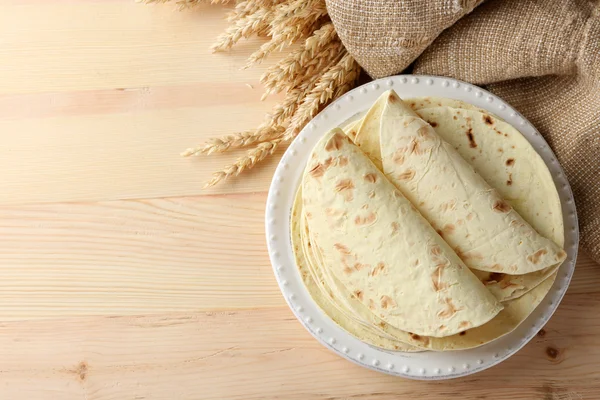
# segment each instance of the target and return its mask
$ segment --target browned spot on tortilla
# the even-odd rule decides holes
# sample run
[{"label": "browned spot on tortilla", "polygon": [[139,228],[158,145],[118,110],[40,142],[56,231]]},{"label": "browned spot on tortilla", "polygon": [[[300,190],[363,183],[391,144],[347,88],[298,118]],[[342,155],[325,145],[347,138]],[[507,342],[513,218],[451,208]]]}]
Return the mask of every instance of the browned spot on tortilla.
[{"label": "browned spot on tortilla", "polygon": [[[430,137],[429,131],[429,127],[425,126],[423,126],[417,130],[417,132],[418,136],[423,138],[425,139]],[[431,122],[431,126],[437,126],[437,123],[433,122],[432,124]],[[434,124],[436,125],[433,125]]]},{"label": "browned spot on tortilla", "polygon": [[397,150],[396,150],[393,156],[392,161],[396,164],[400,165],[404,163],[405,160],[404,151],[405,153],[404,149],[399,149]]},{"label": "browned spot on tortilla", "polygon": [[413,170],[408,170],[402,173],[397,176],[397,179],[402,180],[411,180],[413,179],[415,175],[415,171]]},{"label": "browned spot on tortilla", "polygon": [[497,263],[494,264],[489,266],[488,265],[487,269],[493,271],[500,271],[505,270],[503,266]]},{"label": "browned spot on tortilla", "polygon": [[437,315],[438,317],[443,318],[449,318],[453,316],[456,312],[461,311],[451,302],[453,301],[449,298],[445,298],[444,300],[445,306],[446,306],[444,310],[440,311]]},{"label": "browned spot on tortilla", "polygon": [[455,210],[456,208],[456,199],[455,201],[454,199],[447,202],[442,203],[439,207],[440,211],[444,212],[450,210]]},{"label": "browned spot on tortilla", "polygon": [[347,266],[344,266],[343,271],[346,275],[349,275],[355,271],[351,268]]},{"label": "browned spot on tortilla", "polygon": [[485,114],[484,114],[482,118],[483,118],[484,123],[488,125],[493,125],[494,121],[493,120],[489,115]]},{"label": "browned spot on tortilla", "polygon": [[[401,101],[400,99],[395,92],[391,91],[388,97],[388,101],[393,104]],[[414,104],[413,102],[412,104]]]},{"label": "browned spot on tortilla", "polygon": [[305,213],[305,214],[308,219],[311,219],[312,217],[312,213],[308,212]]},{"label": "browned spot on tortilla", "polygon": [[348,157],[344,156],[339,156],[341,157],[338,157],[339,162],[339,166],[343,166],[347,165],[349,161],[348,162]]},{"label": "browned spot on tortilla", "polygon": [[475,148],[477,147],[477,143],[475,141],[474,136],[472,130],[472,128],[469,128],[466,134],[469,141],[469,145],[471,148]]},{"label": "browned spot on tortilla", "polygon": [[344,245],[340,243],[335,243],[334,246],[335,249],[339,252],[344,255],[351,255],[351,251]]},{"label": "browned spot on tortilla", "polygon": [[342,193],[343,197],[344,197],[345,201],[349,201],[353,200],[353,193],[354,185],[351,179],[342,179],[336,184],[335,189],[336,192]]},{"label": "browned spot on tortilla", "polygon": [[333,165],[337,164],[333,157],[328,157],[325,161],[324,159],[323,166],[326,170],[327,169]]},{"label": "browned spot on tortilla", "polygon": [[518,268],[519,267],[515,264],[514,264],[510,266],[509,269],[512,272],[517,272]]},{"label": "browned spot on tortilla", "polygon": [[389,307],[397,307],[397,305],[389,296],[385,295],[384,295],[380,297],[381,303],[381,307],[385,309],[386,309]]},{"label": "browned spot on tortilla", "polygon": [[359,271],[365,268],[370,268],[370,265],[366,264],[362,264],[357,262],[357,263],[354,264],[353,268],[357,271]]},{"label": "browned spot on tortilla", "polygon": [[357,132],[357,131],[353,129],[349,131],[348,131],[347,135],[353,140],[356,138]]},{"label": "browned spot on tortilla", "polygon": [[463,219],[459,219],[457,222],[457,225],[460,226],[464,225],[465,221]]},{"label": "browned spot on tortilla", "polygon": [[368,308],[372,310],[375,310],[376,306],[374,301],[372,300],[374,299],[369,299],[369,304]]},{"label": "browned spot on tortilla", "polygon": [[512,145],[511,148],[514,149],[516,148],[515,145]]},{"label": "browned spot on tortilla", "polygon": [[442,230],[441,229],[437,229],[436,231],[438,234],[439,235],[443,237],[444,234]]},{"label": "browned spot on tortilla", "polygon": [[438,126],[439,125],[435,122],[430,122],[430,125],[434,128]]},{"label": "browned spot on tortilla", "polygon": [[362,209],[368,209],[369,205],[365,203],[361,208]]},{"label": "browned spot on tortilla", "polygon": [[429,342],[429,338],[425,336],[420,336],[420,335],[409,332],[408,332],[410,336],[413,340],[421,342],[425,345],[427,345]]},{"label": "browned spot on tortilla", "polygon": [[355,290],[357,291],[354,291],[354,295],[360,300],[362,301],[363,299],[363,292],[359,290]]},{"label": "browned spot on tortilla", "polygon": [[331,208],[326,208],[325,211],[326,216],[339,216],[347,214],[344,211]]},{"label": "browned spot on tortilla", "polygon": [[437,256],[441,255],[441,249],[439,245],[433,245],[430,250],[430,253],[435,256]]},{"label": "browned spot on tortilla", "polygon": [[507,181],[506,182],[507,185],[510,186],[511,186],[513,182],[512,177],[512,173],[509,173],[509,176]]},{"label": "browned spot on tortilla", "polygon": [[549,252],[545,249],[541,249],[530,255],[526,259],[530,262],[534,264],[538,264],[543,256]]},{"label": "browned spot on tortilla", "polygon": [[556,255],[556,259],[559,260],[564,259],[566,256],[567,255],[565,251],[561,249]]},{"label": "browned spot on tortilla", "polygon": [[417,266],[419,263],[419,259],[416,259],[413,264],[415,266]]},{"label": "browned spot on tortilla", "polygon": [[371,191],[368,193],[368,197],[372,199],[373,198],[375,197],[375,191],[371,190],[373,191]]},{"label": "browned spot on tortilla", "polygon": [[463,331],[458,334],[461,336],[462,336],[466,335],[466,331]]},{"label": "browned spot on tortilla", "polygon": [[482,282],[486,285],[488,285],[500,282],[505,275],[506,274],[493,272],[488,276],[489,277]]},{"label": "browned spot on tortilla", "polygon": [[457,116],[455,114],[453,117],[454,120],[457,120]]},{"label": "browned spot on tortilla", "polygon": [[362,217],[360,216],[356,216],[355,221],[354,221],[356,225],[368,225],[373,223],[377,218],[376,214],[372,212],[366,216]]},{"label": "browned spot on tortilla", "polygon": [[502,281],[501,282],[500,280],[499,285],[501,289],[506,289],[512,286],[519,286],[519,285],[513,282],[508,279]]},{"label": "browned spot on tortilla", "polygon": [[505,163],[507,165],[505,166],[510,166],[514,165],[515,161],[513,158],[508,158],[510,159],[507,159]]},{"label": "browned spot on tortilla", "polygon": [[416,154],[420,154],[419,144],[416,140],[412,139],[408,147],[408,153],[411,154],[415,153]]},{"label": "browned spot on tortilla", "polygon": [[444,325],[440,325],[438,328],[438,330],[442,331],[446,329],[447,327]]},{"label": "browned spot on tortilla", "polygon": [[416,104],[415,102],[411,102],[410,105],[411,108],[413,108],[417,105]]},{"label": "browned spot on tortilla", "polygon": [[506,137],[510,136],[508,134],[504,133],[504,136]]},{"label": "browned spot on tortilla", "polygon": [[366,181],[371,183],[375,183],[377,180],[377,174],[373,173],[368,173],[364,175],[365,182]]},{"label": "browned spot on tortilla", "polygon": [[384,272],[386,268],[385,264],[383,262],[379,262],[376,267],[371,270],[369,274],[371,276],[376,276],[379,274]]},{"label": "browned spot on tortilla", "polygon": [[454,231],[455,230],[455,226],[452,224],[446,224],[442,229],[445,234],[452,234]]},{"label": "browned spot on tortilla", "polygon": [[386,324],[384,321],[380,321],[377,325],[381,327],[381,328],[385,328]]},{"label": "browned spot on tortilla", "polygon": [[470,322],[466,321],[461,321],[459,324],[459,328],[463,329],[467,329],[470,328],[471,324]]},{"label": "browned spot on tortilla", "polygon": [[472,156],[471,159],[473,161],[477,158],[474,156]]},{"label": "browned spot on tortilla", "polygon": [[498,150],[497,151],[501,153],[503,153],[503,149],[502,148],[498,148]]},{"label": "browned spot on tortilla", "polygon": [[504,213],[508,213],[511,209],[510,205],[504,201],[502,200],[496,200],[492,206],[492,210],[496,212]]},{"label": "browned spot on tortilla", "polygon": [[329,151],[338,150],[343,146],[344,142],[348,140],[347,136],[346,135],[339,132],[336,132],[327,142],[325,146],[325,150],[329,152]]},{"label": "browned spot on tortilla", "polygon": [[431,275],[431,278],[433,285],[434,290],[437,292],[447,288],[447,284],[443,282],[442,281],[442,275],[444,267],[442,266],[438,266]]},{"label": "browned spot on tortilla", "polygon": [[319,163],[317,164],[309,170],[309,175],[313,177],[314,178],[318,178],[323,176],[325,172],[325,169],[322,164]]},{"label": "browned spot on tortilla", "polygon": [[391,223],[392,231],[392,235],[397,233],[399,229],[399,224],[397,222],[393,222]]}]

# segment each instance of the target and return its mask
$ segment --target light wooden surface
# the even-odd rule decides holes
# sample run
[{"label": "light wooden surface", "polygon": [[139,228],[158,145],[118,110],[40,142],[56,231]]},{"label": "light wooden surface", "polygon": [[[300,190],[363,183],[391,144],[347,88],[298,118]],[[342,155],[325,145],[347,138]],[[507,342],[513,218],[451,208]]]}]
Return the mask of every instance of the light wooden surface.
[{"label": "light wooden surface", "polygon": [[210,55],[207,47],[225,26],[223,8],[209,7],[178,13],[172,5],[144,6],[129,0],[0,0],[0,399],[75,399],[88,400],[165,399],[507,399],[575,400],[600,398],[600,269],[582,254],[571,288],[551,322],[535,340],[507,362],[475,376],[442,383],[411,382],[371,372],[343,360],[318,344],[291,315],[276,286],[267,257],[263,233],[263,209],[274,160],[241,179],[205,192],[199,189],[212,171],[238,155],[189,160],[178,157],[179,152],[211,136],[255,126],[276,99],[260,102],[259,76],[266,66],[240,72],[239,68],[258,41],[246,42],[231,54]]}]

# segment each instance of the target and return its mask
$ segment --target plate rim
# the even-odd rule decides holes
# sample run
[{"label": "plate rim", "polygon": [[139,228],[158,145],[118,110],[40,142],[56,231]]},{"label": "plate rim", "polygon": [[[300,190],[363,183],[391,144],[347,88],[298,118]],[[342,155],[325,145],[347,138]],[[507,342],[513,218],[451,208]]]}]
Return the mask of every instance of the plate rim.
[{"label": "plate rim", "polygon": [[[475,85],[451,78],[429,75],[398,75],[375,80],[355,88],[333,102],[310,121],[285,151],[276,169],[268,192],[265,215],[265,229],[269,258],[280,290],[287,304],[301,324],[323,345],[344,358],[366,368],[391,375],[420,380],[439,380],[457,378],[477,373],[498,364],[507,359],[526,345],[549,320],[558,307],[570,283],[575,267],[578,252],[579,232],[574,198],[565,174],[550,146],[531,123],[501,98]],[[472,349],[446,352],[404,353],[388,351],[366,344],[345,331],[323,313],[308,293],[301,278],[294,258],[290,235],[290,214],[296,189],[310,151],[319,138],[333,127],[339,125],[368,108],[381,93],[393,88],[400,92],[402,97],[436,96],[461,100],[497,115],[516,129],[525,137],[544,161],[551,173],[561,201],[567,258],[558,270],[558,275],[551,289],[535,310],[512,332],[485,345]],[[431,359],[446,360],[436,367],[431,368]],[[420,94],[403,96],[402,87],[408,92]],[[448,366],[447,361],[454,357],[458,361]]]}]

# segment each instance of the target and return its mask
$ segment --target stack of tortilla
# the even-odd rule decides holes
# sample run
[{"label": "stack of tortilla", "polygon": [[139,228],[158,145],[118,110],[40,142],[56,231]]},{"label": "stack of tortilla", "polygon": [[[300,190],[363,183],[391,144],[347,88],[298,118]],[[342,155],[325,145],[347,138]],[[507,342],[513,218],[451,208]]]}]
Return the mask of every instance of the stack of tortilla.
[{"label": "stack of tortilla", "polygon": [[403,101],[392,90],[383,94],[362,119],[342,129],[337,128],[325,135],[312,151],[292,210],[291,233],[297,264],[307,289],[320,308],[342,328],[365,342],[378,347],[397,351],[456,350],[480,346],[512,331],[537,307],[555,281],[557,267],[564,261],[562,215],[558,194],[544,162],[521,134],[509,125],[485,111],[455,100],[426,98]]}]

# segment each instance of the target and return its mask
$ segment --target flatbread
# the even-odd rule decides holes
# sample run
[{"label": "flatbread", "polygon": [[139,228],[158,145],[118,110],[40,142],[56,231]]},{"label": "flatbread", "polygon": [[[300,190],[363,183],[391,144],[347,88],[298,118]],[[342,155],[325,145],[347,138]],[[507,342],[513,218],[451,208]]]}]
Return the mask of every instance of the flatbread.
[{"label": "flatbread", "polygon": [[[564,260],[566,253],[553,243],[537,233],[497,192],[493,190],[451,146],[437,136],[436,132],[404,103],[389,104],[394,92],[386,92],[372,108],[381,114],[372,116],[388,129],[387,140],[395,143],[380,144],[380,129],[364,120],[356,137],[357,144],[370,150],[371,155],[376,147],[388,152],[387,166],[384,171],[459,254],[470,268],[478,270],[477,274],[502,301],[518,297],[551,275]],[[531,194],[530,190],[540,189],[541,195],[548,194],[543,217],[533,207],[531,199],[519,206],[530,219],[538,220],[545,233],[551,234],[556,241],[562,242],[562,217],[557,193],[545,164],[521,135],[507,124],[477,110],[456,110],[446,107],[434,107],[422,111],[436,128],[443,129],[446,136],[454,139],[453,145],[468,155],[473,153],[475,131],[482,140],[478,155],[491,156],[494,149],[507,148],[507,158],[486,164],[485,157],[470,156],[471,162],[477,162],[487,177],[498,177],[492,181],[499,186],[499,180],[506,176],[511,180],[509,184],[502,180],[504,194],[509,193],[515,203]],[[466,144],[456,138],[456,124],[464,119]],[[476,208],[467,210],[464,200],[470,196],[480,196],[470,201]],[[399,146],[413,150],[405,163],[406,153],[398,154]],[[430,131],[428,140],[419,136],[418,129]],[[398,176],[408,177],[413,170],[417,174],[410,179],[397,180]],[[457,199],[448,197],[457,193],[457,186],[462,192]],[[462,206],[457,211],[457,203],[462,193]],[[390,126],[394,121],[407,126]],[[484,213],[485,218],[478,217],[477,211]],[[525,183],[533,181],[533,189]],[[422,147],[428,142],[430,150]],[[434,157],[429,156],[431,151],[436,152]],[[433,149],[439,141],[441,147]],[[482,199],[491,204],[483,205]],[[514,232],[521,232],[518,239]],[[464,176],[469,177],[464,185]],[[399,131],[407,133],[401,137]],[[463,150],[466,145],[471,151]]]},{"label": "flatbread", "polygon": [[341,130],[335,129],[326,135],[314,148],[302,180],[303,206],[313,244],[318,250],[333,276],[366,307],[375,315],[393,327],[422,336],[439,337],[449,336],[486,323],[503,308],[417,211],[383,175],[362,151],[356,147]]}]

